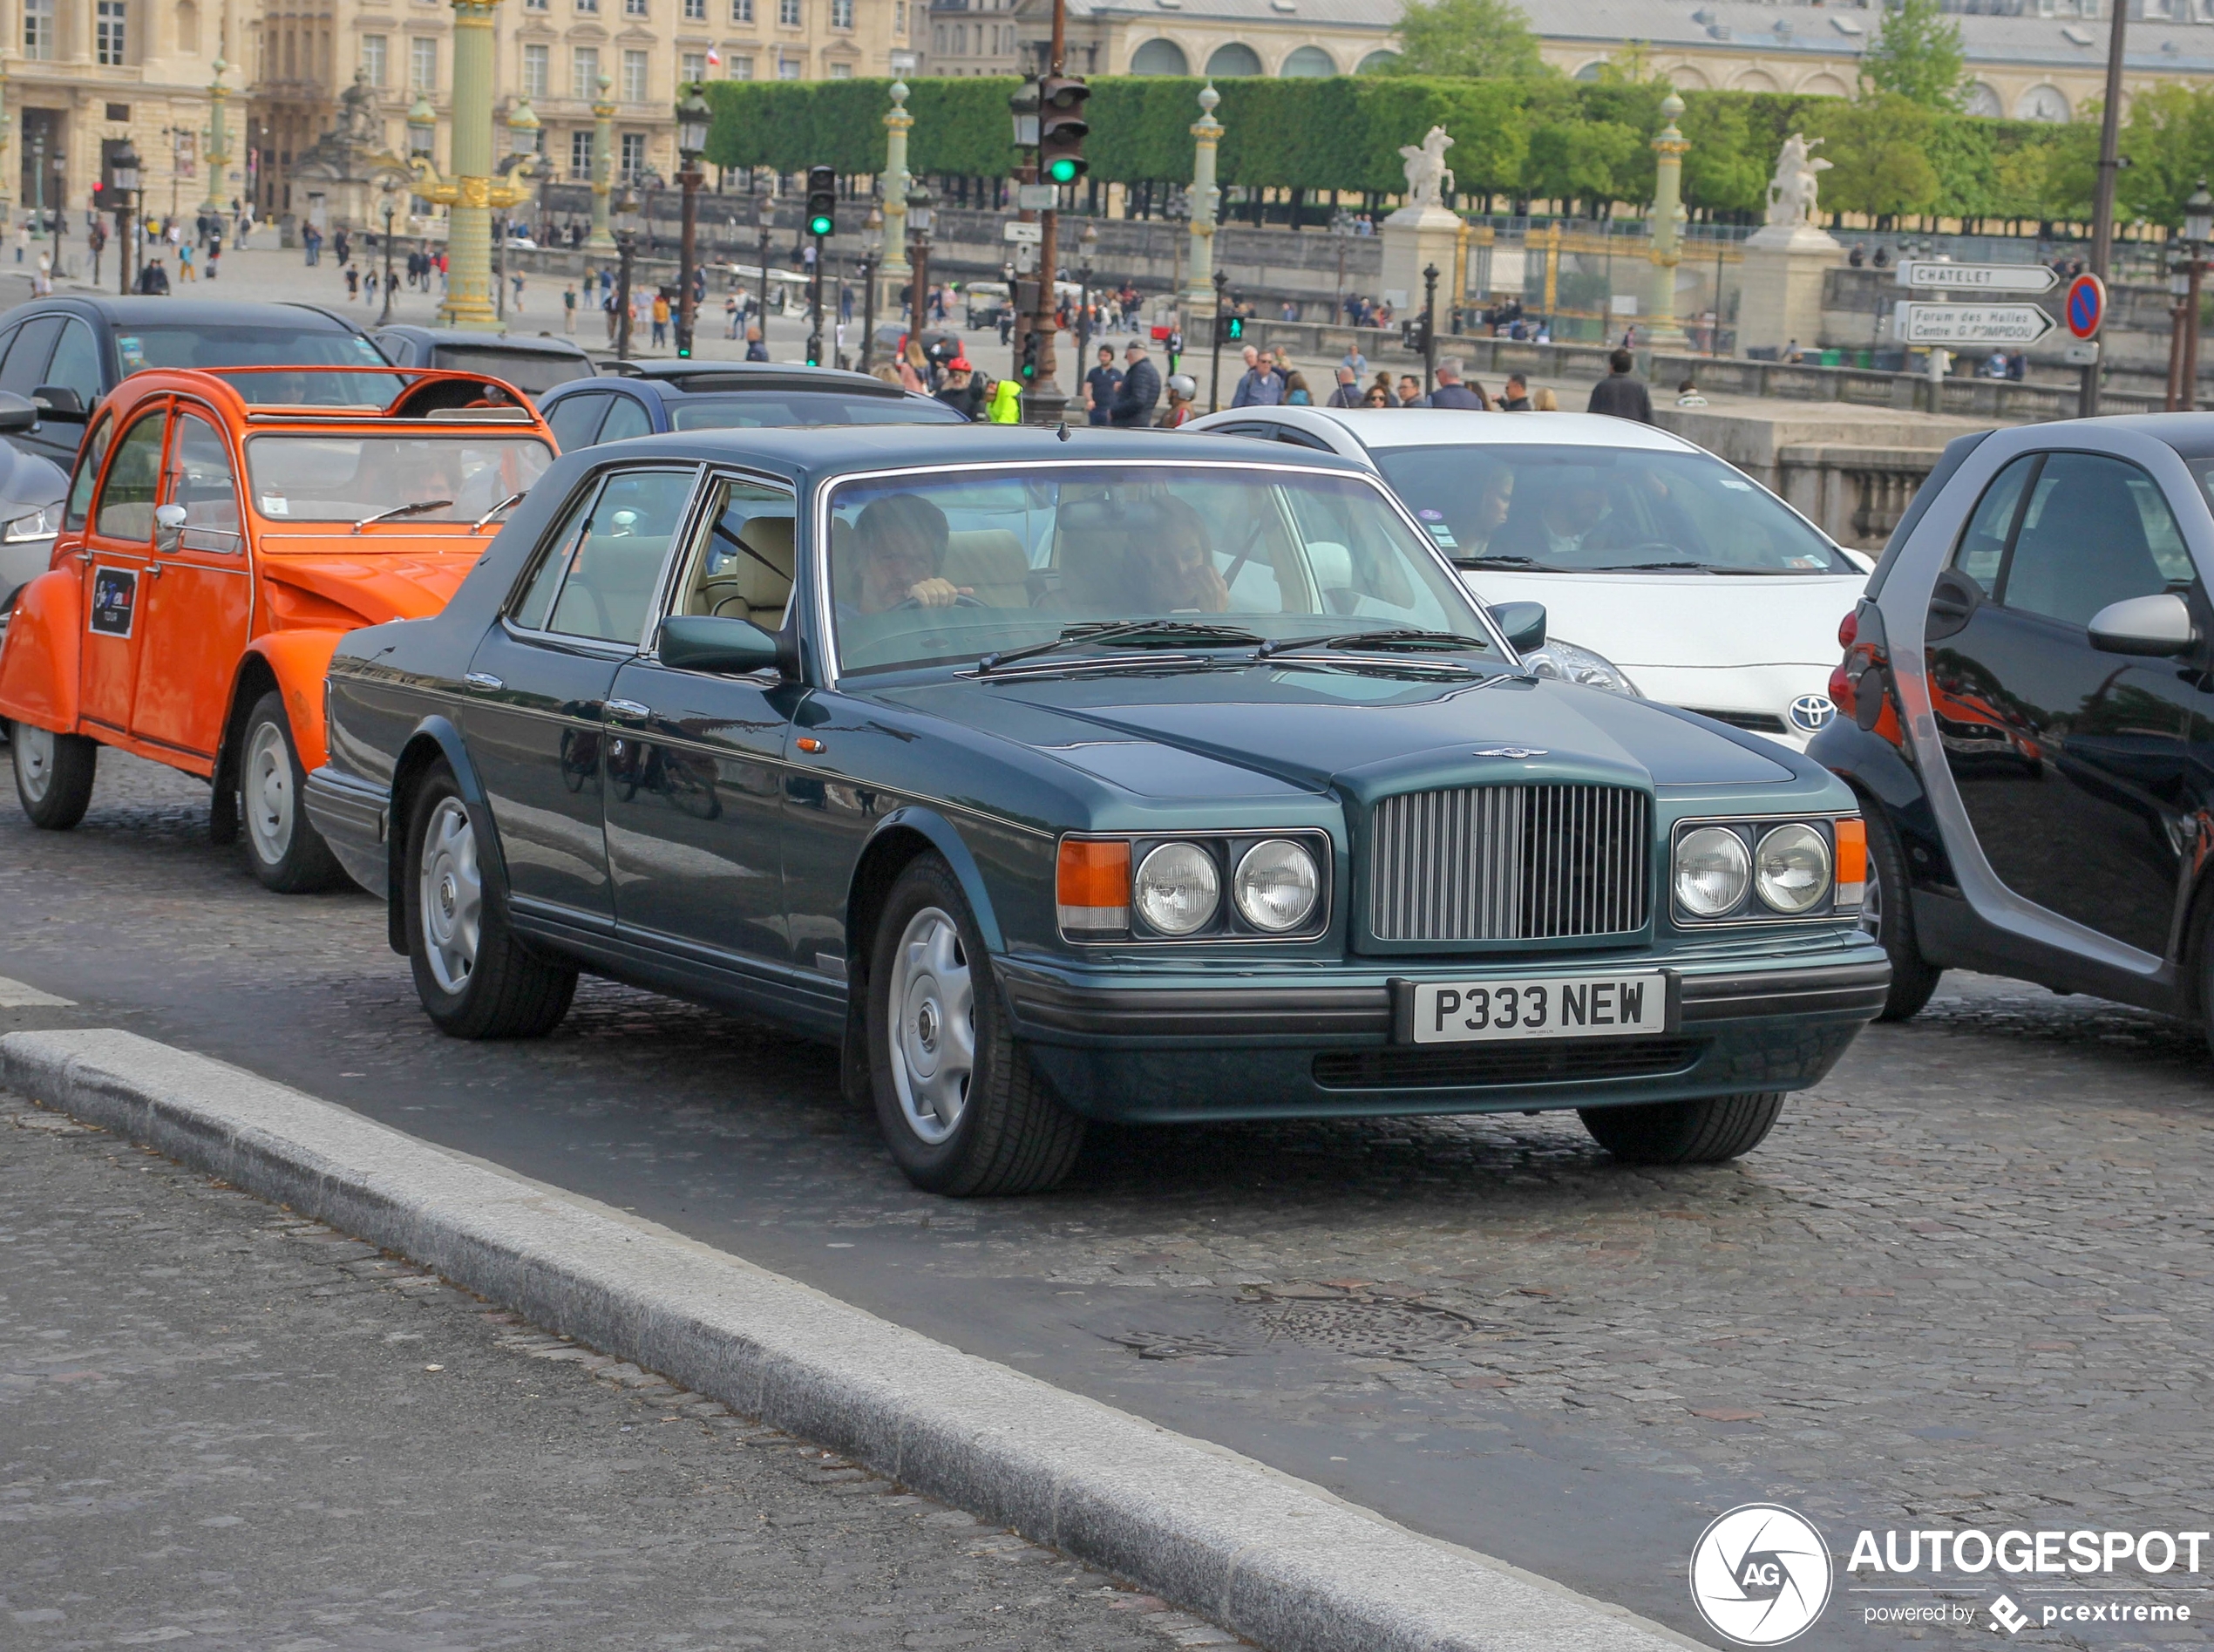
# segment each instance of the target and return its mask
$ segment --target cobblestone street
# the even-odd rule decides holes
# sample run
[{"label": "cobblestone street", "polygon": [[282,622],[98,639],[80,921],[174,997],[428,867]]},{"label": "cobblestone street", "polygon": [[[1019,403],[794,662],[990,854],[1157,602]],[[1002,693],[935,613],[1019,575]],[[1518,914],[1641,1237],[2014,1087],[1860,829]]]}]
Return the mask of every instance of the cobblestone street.
[{"label": "cobblestone street", "polygon": [[[1953,978],[1917,1022],[1871,1030],[1823,1084],[1793,1099],[1768,1144],[1736,1165],[1667,1173],[1617,1167],[1566,1118],[1401,1120],[1097,1133],[1073,1184],[1047,1199],[952,1204],[913,1193],[884,1156],[873,1122],[839,1102],[830,1055],[742,1022],[591,982],[566,1024],[542,1044],[464,1047],[430,1030],[375,903],[359,895],[276,899],[205,840],[205,788],[109,754],[92,815],[75,833],[47,836],[0,814],[0,972],[78,1001],[75,1010],[0,1010],[0,1027],[116,1024],[238,1062],[424,1136],[631,1209],[958,1345],[1260,1458],[1397,1519],[1698,1634],[1681,1581],[1690,1544],[1715,1512],[1770,1498],[1812,1517],[1840,1552],[1859,1526],[2204,1528],[2214,1506],[2214,1437],[2204,1425],[2213,1340],[2214,1098],[2203,1042],[2156,1016],[1983,977]],[[2018,1644],[2199,1644],[2207,1592],[2179,1573],[2160,1597],[2194,1605],[2190,1626],[2025,1630]],[[1907,1638],[1984,1642],[1991,1631],[1862,1625],[1861,1580],[1840,1577],[1842,1597],[1808,1645],[1890,1646]],[[1999,1580],[1952,1578],[1963,1602],[1988,1603]]]}]

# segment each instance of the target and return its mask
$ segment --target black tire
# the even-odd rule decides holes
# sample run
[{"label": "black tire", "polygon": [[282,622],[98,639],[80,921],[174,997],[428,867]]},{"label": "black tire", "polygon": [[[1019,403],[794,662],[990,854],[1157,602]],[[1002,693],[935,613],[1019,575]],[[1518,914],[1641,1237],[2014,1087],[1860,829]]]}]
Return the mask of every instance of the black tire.
[{"label": "black tire", "polygon": [[309,819],[304,805],[306,778],[280,693],[272,690],[255,703],[241,732],[237,765],[241,815],[248,862],[256,880],[270,891],[282,894],[314,893],[347,885],[350,881],[324,839]]},{"label": "black tire", "polygon": [[[421,1003],[433,1023],[449,1037],[473,1040],[542,1037],[560,1023],[570,1007],[577,981],[576,969],[544,961],[523,947],[508,926],[496,869],[477,855],[476,824],[448,766],[442,761],[430,768],[410,797],[406,818],[406,853],[391,897],[401,903],[411,969]],[[446,944],[456,933],[452,914],[467,912],[469,871],[458,872],[453,810],[466,832],[467,860],[476,880],[474,938],[463,964],[459,947]],[[439,935],[432,935],[425,902],[438,903]],[[437,858],[426,867],[432,832],[442,833]]]},{"label": "black tire", "polygon": [[1582,1109],[1578,1113],[1591,1136],[1613,1156],[1627,1163],[1654,1165],[1715,1164],[1741,1156],[1758,1146],[1773,1126],[1784,1098],[1783,1092],[1756,1092],[1691,1101]]},{"label": "black tire", "polygon": [[[870,944],[866,1013],[872,1092],[879,1124],[893,1158],[912,1183],[925,1191],[955,1196],[1010,1195],[1043,1192],[1058,1185],[1073,1167],[1083,1139],[1084,1121],[1055,1096],[1010,1036],[981,935],[958,882],[942,858],[928,853],[907,866],[891,889]],[[950,1128],[935,1140],[927,1132],[941,1125],[934,1108],[925,1117],[919,1067],[927,1055],[953,1056],[958,1049],[961,1019],[966,1019],[970,1061]],[[943,952],[901,961],[918,925]],[[928,955],[948,957],[966,977],[966,991],[946,987],[953,969],[931,970]],[[931,1078],[959,1071],[955,1060],[933,1064]],[[905,1007],[892,1001],[896,988],[908,1002]]]},{"label": "black tire", "polygon": [[1943,970],[1925,962],[1919,949],[1904,854],[1898,835],[1880,806],[1864,806],[1868,853],[1868,872],[1861,927],[1883,948],[1891,965],[1891,981],[1878,1021],[1892,1022],[1910,1019],[1924,1008],[1938,986]]},{"label": "black tire", "polygon": [[97,773],[98,744],[87,737],[52,733],[27,724],[10,725],[10,760],[19,801],[25,816],[38,828],[58,831],[71,829],[80,822],[89,806]]}]

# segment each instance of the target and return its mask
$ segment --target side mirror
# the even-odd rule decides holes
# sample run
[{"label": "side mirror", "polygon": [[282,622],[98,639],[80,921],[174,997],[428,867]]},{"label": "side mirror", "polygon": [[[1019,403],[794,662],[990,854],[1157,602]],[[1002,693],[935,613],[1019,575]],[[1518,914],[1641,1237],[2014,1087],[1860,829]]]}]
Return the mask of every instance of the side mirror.
[{"label": "side mirror", "polygon": [[2121,601],[2105,607],[2092,617],[2088,628],[2091,644],[2101,651],[2126,656],[2167,657],[2180,655],[2199,640],[2186,602],[2179,595],[2164,593]]},{"label": "side mirror", "polygon": [[1510,646],[1519,655],[1543,647],[1547,636],[1547,610],[1543,603],[1519,601],[1496,604],[1488,608],[1494,623],[1504,632]]},{"label": "side mirror", "polygon": [[0,391],[0,435],[34,430],[40,419],[41,409],[30,399],[17,393]]},{"label": "side mirror", "polygon": [[187,510],[180,505],[171,503],[157,506],[154,512],[156,544],[162,549],[174,549],[187,524]]},{"label": "side mirror", "polygon": [[664,620],[659,634],[658,651],[662,663],[674,668],[713,672],[743,674],[784,665],[784,649],[778,637],[747,620],[705,615],[678,615]]},{"label": "side mirror", "polygon": [[85,422],[89,416],[80,394],[72,388],[58,385],[42,385],[34,389],[31,399],[47,417],[68,422]]}]

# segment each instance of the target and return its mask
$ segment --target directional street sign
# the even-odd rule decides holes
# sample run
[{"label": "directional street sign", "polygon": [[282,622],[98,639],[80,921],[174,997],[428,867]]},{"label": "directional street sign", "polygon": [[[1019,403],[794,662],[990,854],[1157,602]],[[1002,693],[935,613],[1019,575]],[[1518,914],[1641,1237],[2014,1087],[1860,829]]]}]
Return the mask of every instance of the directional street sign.
[{"label": "directional street sign", "polygon": [[1009,242],[1042,243],[1042,225],[1010,221],[1002,225],[1003,239]]},{"label": "directional street sign", "polygon": [[1911,345],[2028,345],[2035,343],[2055,326],[2052,317],[2040,307],[2027,303],[1973,304],[1900,302],[1895,305],[1893,335],[1897,342]]},{"label": "directional street sign", "polygon": [[1919,290],[1959,292],[1966,295],[2040,295],[2052,290],[2061,283],[2058,273],[2041,264],[1966,264],[1930,261],[1907,261],[1898,266],[1898,284]]}]

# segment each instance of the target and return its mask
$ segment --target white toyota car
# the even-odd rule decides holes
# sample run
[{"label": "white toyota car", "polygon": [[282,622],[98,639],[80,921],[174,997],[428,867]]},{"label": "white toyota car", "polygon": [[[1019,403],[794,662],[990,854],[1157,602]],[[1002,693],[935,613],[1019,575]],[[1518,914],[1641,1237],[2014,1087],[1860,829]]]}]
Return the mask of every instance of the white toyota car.
[{"label": "white toyota car", "polygon": [[1185,431],[1270,438],[1353,458],[1382,476],[1487,604],[1535,600],[1547,608],[1549,642],[1533,663],[1572,679],[1681,706],[1800,748],[1834,716],[1827,679],[1841,656],[1838,625],[1853,609],[1873,561],[1837,544],[1769,492],[1699,446],[1653,426],[1594,414],[1288,407],[1231,409],[1190,423]]}]

